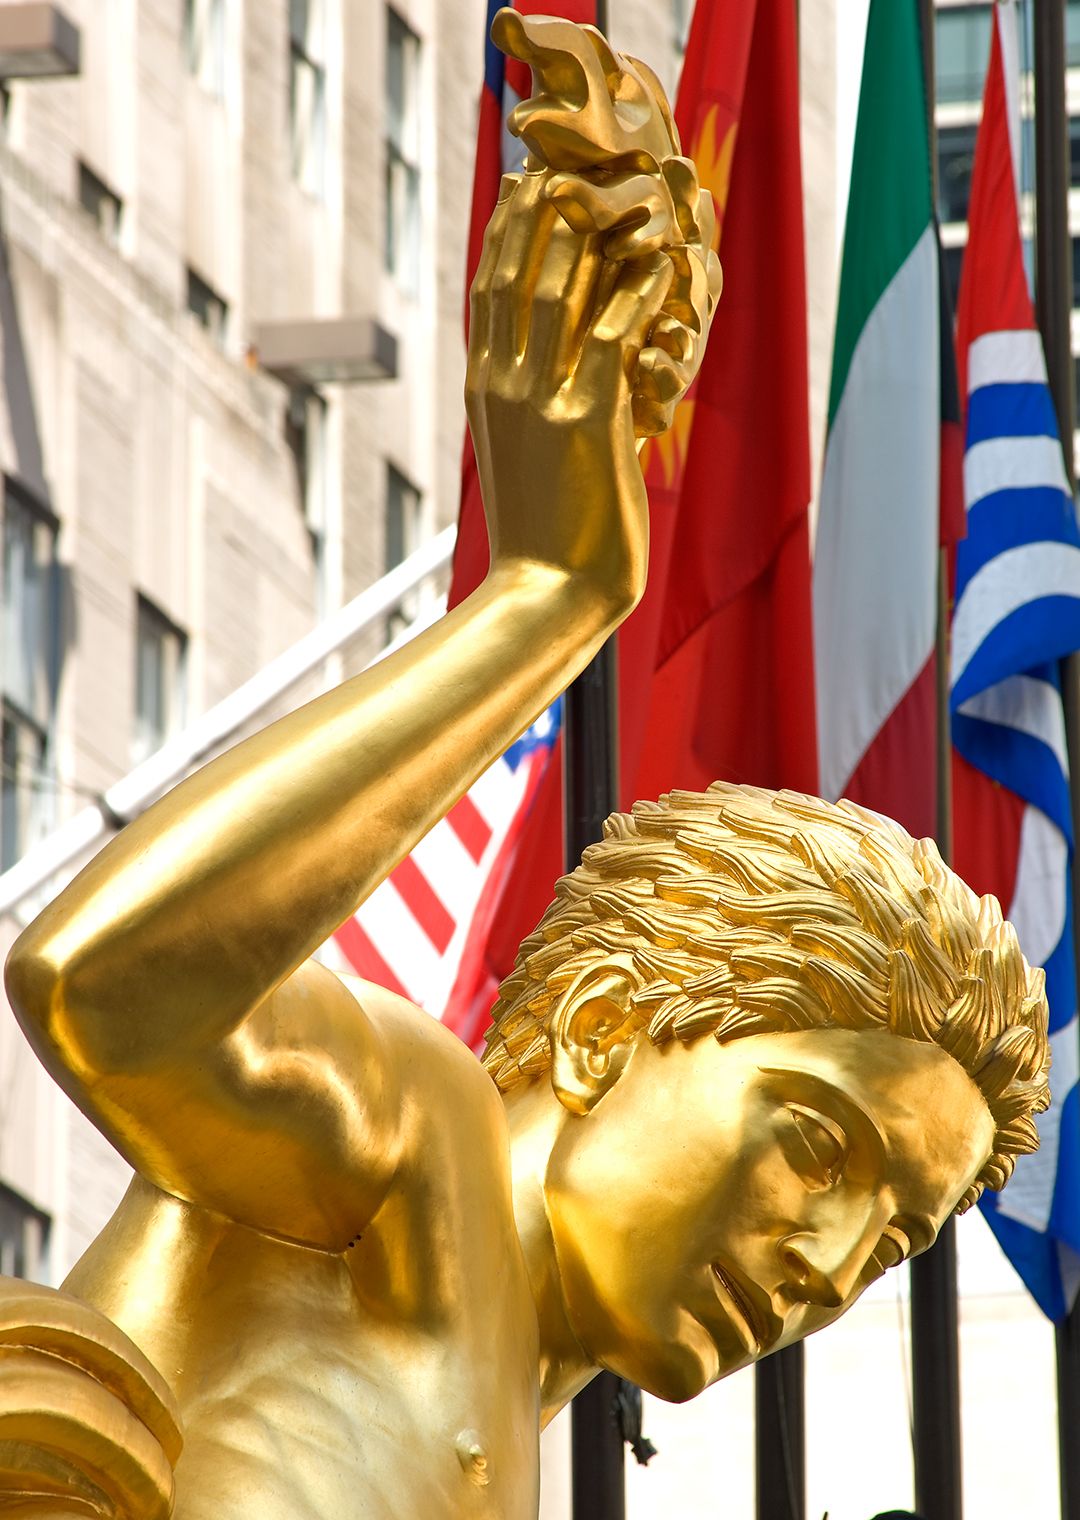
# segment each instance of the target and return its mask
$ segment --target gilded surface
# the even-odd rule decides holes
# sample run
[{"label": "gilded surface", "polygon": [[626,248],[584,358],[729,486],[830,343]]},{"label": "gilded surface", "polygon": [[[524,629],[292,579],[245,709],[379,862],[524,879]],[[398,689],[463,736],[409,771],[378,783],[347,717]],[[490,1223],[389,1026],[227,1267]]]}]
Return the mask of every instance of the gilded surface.
[{"label": "gilded surface", "polygon": [[977,902],[925,846],[859,811],[731,787],[635,809],[566,881],[501,994],[485,1070],[442,1027],[385,989],[335,978],[310,955],[582,667],[642,595],[647,555],[647,506],[635,442],[664,426],[698,364],[719,282],[710,217],[651,75],[586,30],[502,14],[499,41],[534,66],[538,94],[514,114],[532,154],[526,175],[503,185],[473,292],[467,396],[493,550],[489,577],[468,601],[399,653],[216,760],[127,828],[22,935],[6,969],[11,1000],[43,1063],[137,1171],[127,1198],[59,1295],[11,1282],[0,1287],[0,1508],[13,1515],[239,1520],[536,1515],[539,1427],[603,1364],[674,1400],[835,1318],[882,1269],[928,1244],[951,1210],[1006,1178],[1046,1098],[1045,1001],[994,904]]}]

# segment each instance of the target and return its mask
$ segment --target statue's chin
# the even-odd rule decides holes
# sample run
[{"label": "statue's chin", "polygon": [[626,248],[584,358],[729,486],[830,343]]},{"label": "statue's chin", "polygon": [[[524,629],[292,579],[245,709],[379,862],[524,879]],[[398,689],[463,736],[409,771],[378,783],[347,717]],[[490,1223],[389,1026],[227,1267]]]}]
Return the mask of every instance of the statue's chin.
[{"label": "statue's chin", "polygon": [[683,1403],[694,1398],[721,1377],[749,1363],[751,1358],[747,1355],[729,1365],[721,1357],[711,1338],[702,1327],[690,1320],[680,1328],[680,1337],[659,1347],[629,1340],[621,1346],[617,1355],[604,1360],[608,1369],[636,1384],[649,1394],[670,1403]]}]

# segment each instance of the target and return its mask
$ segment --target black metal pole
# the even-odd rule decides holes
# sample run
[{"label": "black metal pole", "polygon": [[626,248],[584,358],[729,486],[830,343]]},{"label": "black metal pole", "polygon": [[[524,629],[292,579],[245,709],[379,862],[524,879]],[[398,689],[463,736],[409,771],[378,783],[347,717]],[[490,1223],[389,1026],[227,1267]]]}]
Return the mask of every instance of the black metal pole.
[{"label": "black metal pole", "polygon": [[[958,1310],[955,1229],[951,1219],[941,1230],[934,1248],[913,1260],[910,1268],[911,1302],[913,1451],[917,1510],[929,1520],[962,1520],[962,1484]],[[939,571],[937,655],[938,696],[937,791],[937,830],[939,847],[947,860],[951,853],[951,747],[948,700],[948,667],[947,575],[943,564]],[[920,0],[924,76],[931,169],[936,199],[937,167],[937,139],[935,115],[934,0]]]},{"label": "black metal pole", "polygon": [[[1036,303],[1051,392],[1054,401],[1069,479],[1074,486],[1074,383],[1071,344],[1072,271],[1068,216],[1068,151],[1065,64],[1065,0],[1038,0],[1034,7],[1035,141],[1036,169]],[[1075,1308],[1056,1328],[1059,1473],[1062,1520],[1080,1520],[1080,1310]],[[1080,821],[1080,800],[1077,792],[1080,766],[1080,669],[1075,656],[1065,662],[1063,689],[1071,773],[1074,826]],[[1074,858],[1074,897],[1080,882],[1080,872]]]},{"label": "black metal pole", "polygon": [[[618,805],[616,644],[612,638],[566,692],[564,727],[565,840],[567,869],[575,867],[586,847],[600,838],[604,820]],[[604,1370],[573,1401],[571,1409],[572,1437],[572,1509],[574,1520],[623,1520],[625,1509],[624,1443],[616,1409],[620,1379]]]},{"label": "black metal pole", "polygon": [[[565,836],[567,869],[575,867],[586,847],[600,838],[604,819],[618,806],[616,644],[611,639],[567,691],[564,726]],[[574,1520],[623,1520],[625,1507],[624,1442],[616,1411],[620,1379],[604,1370],[573,1401],[571,1411],[572,1433],[572,1495]]]},{"label": "black metal pole", "polygon": [[[766,1358],[755,1365],[755,1520],[806,1520],[805,1405],[805,1357],[803,1344],[797,1343]],[[797,24],[801,28],[801,6],[795,1]]]},{"label": "black metal pole", "polygon": [[755,1366],[755,1488],[757,1520],[806,1520],[804,1383],[805,1369],[804,1345],[800,1342],[768,1357]]}]

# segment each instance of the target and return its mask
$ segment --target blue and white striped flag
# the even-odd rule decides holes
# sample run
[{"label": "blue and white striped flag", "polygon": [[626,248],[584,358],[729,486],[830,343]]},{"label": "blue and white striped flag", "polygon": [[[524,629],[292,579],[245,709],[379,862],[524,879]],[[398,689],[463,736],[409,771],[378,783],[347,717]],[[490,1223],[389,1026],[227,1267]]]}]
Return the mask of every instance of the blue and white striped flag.
[{"label": "blue and white striped flag", "polygon": [[958,545],[952,637],[951,703],[954,747],[962,758],[955,766],[955,864],[973,885],[998,895],[1030,962],[1045,967],[1050,1014],[1052,1107],[1039,1120],[1040,1150],[1020,1160],[1006,1193],[984,1196],[985,1215],[1001,1244],[1041,1308],[1055,1320],[1066,1313],[1080,1284],[1080,1063],[1070,875],[1072,827],[1059,660],[1080,647],[1080,534],[1023,264],[1018,214],[1018,74],[1015,6],[995,6],[996,22],[972,181],[968,244],[959,296],[958,359],[966,407],[965,485],[968,537]]}]

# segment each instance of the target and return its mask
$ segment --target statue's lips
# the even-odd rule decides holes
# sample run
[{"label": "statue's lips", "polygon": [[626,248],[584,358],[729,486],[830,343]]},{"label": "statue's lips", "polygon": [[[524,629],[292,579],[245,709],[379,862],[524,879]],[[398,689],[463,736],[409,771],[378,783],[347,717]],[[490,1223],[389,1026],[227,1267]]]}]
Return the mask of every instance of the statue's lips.
[{"label": "statue's lips", "polygon": [[766,1352],[779,1337],[783,1328],[782,1321],[760,1300],[764,1295],[730,1267],[719,1262],[712,1262],[712,1269],[718,1296],[729,1320],[750,1355],[756,1357]]}]

